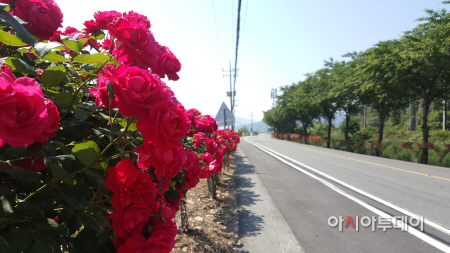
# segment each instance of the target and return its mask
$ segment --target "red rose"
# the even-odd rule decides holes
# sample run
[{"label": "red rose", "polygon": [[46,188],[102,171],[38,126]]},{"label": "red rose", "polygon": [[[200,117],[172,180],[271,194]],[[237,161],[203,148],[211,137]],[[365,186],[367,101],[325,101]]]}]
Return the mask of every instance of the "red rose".
[{"label": "red rose", "polygon": [[178,233],[176,224],[170,219],[166,219],[166,222],[161,221],[161,217],[151,217],[149,222],[150,226],[149,230],[151,233],[150,237],[146,239],[146,237],[140,233],[135,233],[130,237],[123,244],[122,241],[116,243],[115,245],[120,245],[118,249],[118,253],[140,252],[145,253],[166,253],[171,252],[175,245],[175,238]]},{"label": "red rose", "polygon": [[194,147],[200,147],[200,146],[202,142],[202,136],[204,136],[204,133],[200,133],[202,132],[199,133],[194,135],[193,137],[193,141]]},{"label": "red rose", "polygon": [[152,207],[147,204],[134,204],[128,207],[119,206],[113,214],[111,215],[112,221],[113,230],[116,231],[118,236],[123,238],[127,238],[134,233],[140,233],[149,220],[151,214],[158,212],[156,201],[154,201]]},{"label": "red rose", "polygon": [[147,204],[155,201],[157,192],[158,185],[151,180],[150,174],[138,170],[132,162],[128,159],[120,161],[115,167],[108,167],[108,175],[105,182],[106,187],[114,193],[112,201],[114,207],[121,205],[128,206],[132,203],[139,204],[137,203]]},{"label": "red rose", "polygon": [[201,173],[199,174],[199,178],[206,178],[210,177],[213,173],[212,172],[213,167],[210,166],[210,165],[213,161],[213,159],[210,153],[207,152],[199,157],[202,158],[202,163],[205,165],[203,165]]},{"label": "red rose", "polygon": [[112,81],[113,81],[115,94],[117,97],[117,106],[122,114],[128,117],[137,117],[141,119],[148,117],[149,109],[156,103],[160,101],[165,101],[173,103],[173,100],[171,90],[160,80],[158,76],[150,74],[148,71],[135,67],[129,67],[123,64],[114,69],[113,66],[106,67],[104,73],[104,77]]},{"label": "red rose", "polygon": [[189,149],[187,152],[187,157],[186,164],[184,167],[186,171],[186,174],[184,184],[180,183],[177,185],[177,189],[182,191],[190,189],[194,187],[198,184],[199,180],[199,175],[201,171],[200,163],[199,162],[199,158],[196,153],[191,150],[193,149]]},{"label": "red rose", "polygon": [[120,253],[141,252],[144,253],[167,253],[171,252],[175,244],[174,239],[176,235],[169,234],[167,230],[157,230],[152,232],[152,234],[147,240],[143,234],[137,233],[134,234],[129,238],[119,247],[117,252]]},{"label": "red rose", "polygon": [[198,178],[199,173],[201,172],[201,166],[200,168],[199,158],[197,154],[190,149],[187,152],[187,159],[185,169],[186,167],[186,179],[192,180]]},{"label": "red rose", "polygon": [[144,139],[144,143],[151,143],[156,146],[165,147],[182,147],[181,139],[185,136],[189,129],[184,113],[175,106],[165,102],[158,102],[150,108],[148,116],[138,121],[136,126],[142,134]]},{"label": "red rose", "polygon": [[27,27],[30,31],[43,40],[46,40],[53,36],[59,27],[62,27],[63,15],[58,5],[52,0],[20,0],[15,3],[16,6],[15,15],[22,19],[28,23]]},{"label": "red rose", "polygon": [[59,129],[58,125],[60,120],[59,114],[56,107],[51,100],[43,98],[42,89],[34,79],[26,77],[16,78],[8,67],[4,71],[0,71],[0,109],[0,123],[0,146],[7,142],[13,146],[22,146],[31,144],[36,141],[44,143],[48,143],[46,137],[50,137],[54,136],[54,131]]},{"label": "red rose", "polygon": [[86,34],[90,34],[97,30],[101,30],[101,29],[97,23],[93,20],[88,20],[83,23],[85,26],[85,28],[83,29]]},{"label": "red rose", "polygon": [[[44,157],[38,157],[35,161],[35,158],[33,157],[28,159],[27,159],[19,163],[13,163],[14,166],[20,167],[25,169],[30,170],[34,172],[39,172],[45,169],[46,168],[44,162]],[[32,164],[34,160],[34,164],[32,166]]]},{"label": "red rose", "polygon": [[181,69],[181,64],[174,54],[170,51],[168,47],[164,46],[160,46],[157,42],[156,45],[158,58],[155,65],[152,68],[152,72],[158,74],[160,78],[164,78],[166,74],[168,78],[168,79],[174,81],[179,80],[179,76],[177,74]]},{"label": "red rose", "polygon": [[[95,22],[99,29],[107,29],[110,24],[114,22],[118,19],[122,17],[122,14],[116,11],[99,11],[94,14]],[[90,23],[89,25],[93,26],[94,25]]]},{"label": "red rose", "polygon": [[146,16],[139,14],[133,11],[129,11],[131,12],[125,13],[123,14],[123,18],[130,24],[133,26],[141,26],[144,28],[149,29],[151,26],[150,22],[147,18]]},{"label": "red rose", "polygon": [[165,147],[156,145],[156,146],[147,145],[145,146],[140,146],[135,149],[135,152],[139,153],[138,161],[138,165],[140,168],[147,169],[151,166],[155,169],[155,173],[159,181],[163,177],[168,178],[172,178],[176,176],[180,171],[186,162],[186,152],[183,148],[177,147]]},{"label": "red rose", "polygon": [[203,118],[204,122],[204,129],[206,133],[210,133],[214,131],[217,131],[218,127],[216,120],[209,115],[205,115]]},{"label": "red rose", "polygon": [[[110,50],[111,46],[111,42],[112,42],[111,38],[106,38],[108,39],[105,39],[101,45],[103,49],[108,50]],[[112,47],[114,50],[114,43],[112,43]]]},{"label": "red rose", "polygon": [[216,142],[209,138],[204,138],[206,143],[208,152],[212,154],[214,154],[215,153],[217,149],[217,145]]},{"label": "red rose", "polygon": [[148,28],[149,23],[147,23],[143,18],[135,17],[134,12],[131,12],[123,18],[119,18],[116,22],[112,23],[108,29],[113,36],[114,34],[116,47],[113,52],[116,56],[117,60],[129,66],[143,67],[145,70],[151,67],[156,63],[157,55],[155,44],[156,43],[152,32]]}]

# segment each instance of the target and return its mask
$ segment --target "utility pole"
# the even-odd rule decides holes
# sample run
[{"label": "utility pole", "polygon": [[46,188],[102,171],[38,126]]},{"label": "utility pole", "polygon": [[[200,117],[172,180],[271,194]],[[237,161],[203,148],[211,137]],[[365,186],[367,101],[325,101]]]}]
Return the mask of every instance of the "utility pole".
[{"label": "utility pole", "polygon": [[227,109],[223,109],[224,119],[224,130],[226,130],[226,124],[227,126],[226,117],[226,112],[225,114],[226,110]]},{"label": "utility pole", "polygon": [[410,102],[409,107],[409,131],[414,131],[416,130],[416,126],[415,111],[415,107],[414,102]]},{"label": "utility pole", "polygon": [[364,106],[364,123],[363,121],[364,125],[364,129],[366,129],[366,128],[367,122],[366,124],[367,116],[367,108],[365,104]]},{"label": "utility pole", "polygon": [[447,101],[448,100],[444,99],[444,103],[443,114],[443,131],[447,130],[446,129],[446,119],[447,105]]},{"label": "utility pole", "polygon": [[253,113],[250,114],[251,118],[251,132],[253,132],[253,115],[254,117]]},{"label": "utility pole", "polygon": [[272,107],[274,108],[276,104],[277,90],[276,88],[272,88],[271,93],[271,97],[273,100],[273,105]]},{"label": "utility pole", "polygon": [[[235,100],[234,97],[236,96],[236,92],[234,88],[233,90],[232,79],[232,77],[236,78],[237,74],[238,73],[236,73],[238,69],[234,68],[233,70],[231,67],[231,59],[229,65],[229,70],[225,70],[223,69],[221,70],[225,73],[230,73],[228,74],[224,74],[223,77],[229,76],[230,78],[230,91],[227,92],[227,96],[230,97],[230,109],[232,114],[234,115]],[[234,130],[234,122],[231,122],[232,129]]]}]

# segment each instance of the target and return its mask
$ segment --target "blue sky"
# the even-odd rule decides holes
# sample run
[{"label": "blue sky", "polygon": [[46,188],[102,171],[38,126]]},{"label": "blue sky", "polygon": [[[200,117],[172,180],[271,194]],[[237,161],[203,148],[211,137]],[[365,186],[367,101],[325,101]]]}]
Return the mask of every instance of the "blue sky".
[{"label": "blue sky", "polygon": [[[414,28],[418,23],[415,19],[425,16],[424,9],[435,9],[446,8],[440,0],[278,0],[242,0],[241,19],[241,34],[238,59],[238,76],[236,84],[237,98],[236,116],[249,119],[252,112],[256,121],[263,119],[263,111],[270,109],[272,105],[270,97],[271,88],[275,88],[303,80],[304,74],[312,72],[323,67],[323,61],[331,57],[337,60],[342,60],[342,55],[348,52],[365,50],[379,41],[399,38],[403,32]],[[82,22],[92,19],[94,11],[101,10],[134,11],[148,16],[152,24],[152,30],[157,41],[170,48],[182,63],[181,79],[176,82],[165,80],[186,108],[197,108],[204,114],[215,115],[224,100],[229,106],[229,98],[225,96],[229,86],[229,79],[223,77],[222,69],[228,69],[230,60],[234,63],[236,36],[237,0],[130,0],[126,1],[108,0],[86,0],[68,1],[56,0],[64,14],[64,26],[73,26],[79,29],[83,28]]]}]

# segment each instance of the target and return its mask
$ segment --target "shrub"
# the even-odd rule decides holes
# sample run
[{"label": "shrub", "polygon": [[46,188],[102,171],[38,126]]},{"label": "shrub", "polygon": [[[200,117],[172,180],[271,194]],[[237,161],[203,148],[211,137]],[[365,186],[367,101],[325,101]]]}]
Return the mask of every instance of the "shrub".
[{"label": "shrub", "polygon": [[[360,124],[361,120],[358,118],[351,118],[349,122],[349,134],[353,135],[357,132],[360,131]],[[339,129],[343,135],[345,132],[346,124],[345,120],[339,127]]]}]

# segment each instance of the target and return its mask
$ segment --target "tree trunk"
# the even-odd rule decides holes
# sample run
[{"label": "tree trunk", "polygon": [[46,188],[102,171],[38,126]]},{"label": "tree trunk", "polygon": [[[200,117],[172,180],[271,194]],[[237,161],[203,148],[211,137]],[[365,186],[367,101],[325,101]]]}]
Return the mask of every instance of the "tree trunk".
[{"label": "tree trunk", "polygon": [[346,115],[346,120],[345,135],[345,141],[348,141],[349,137],[348,134],[349,136],[349,125],[350,117],[350,113],[347,112]]},{"label": "tree trunk", "polygon": [[427,146],[429,134],[429,129],[427,125],[428,117],[428,113],[430,105],[431,104],[427,101],[424,101],[423,106],[423,124],[422,128],[423,134],[423,150],[421,158],[421,163],[424,164],[428,164],[428,150]]},{"label": "tree trunk", "polygon": [[333,115],[331,117],[329,116],[327,117],[328,119],[327,140],[327,148],[330,148],[331,136],[332,121]]},{"label": "tree trunk", "polygon": [[[383,115],[381,118],[380,116],[380,121],[379,132],[378,141],[380,146],[382,145],[383,135],[384,130],[385,118]],[[381,155],[381,153],[379,149],[375,149],[375,153],[377,157],[380,157]]]},{"label": "tree trunk", "polygon": [[[303,124],[304,135],[307,136],[308,136],[307,131],[308,126],[309,125]],[[305,144],[307,144],[307,139],[305,139]]]}]

